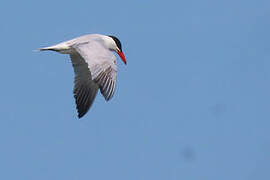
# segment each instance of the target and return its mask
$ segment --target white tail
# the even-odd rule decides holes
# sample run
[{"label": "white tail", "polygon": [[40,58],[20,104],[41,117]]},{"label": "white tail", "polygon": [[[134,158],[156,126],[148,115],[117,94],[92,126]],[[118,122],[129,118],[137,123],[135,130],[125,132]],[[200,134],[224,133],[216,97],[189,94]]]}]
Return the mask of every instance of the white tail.
[{"label": "white tail", "polygon": [[38,49],[41,51],[45,51],[49,50],[54,51],[59,51],[63,49],[64,48],[62,48],[57,45],[53,46],[51,46]]},{"label": "white tail", "polygon": [[69,53],[70,47],[65,43],[62,43],[52,46],[41,48],[37,50],[41,51],[54,51],[66,54],[67,53]]}]

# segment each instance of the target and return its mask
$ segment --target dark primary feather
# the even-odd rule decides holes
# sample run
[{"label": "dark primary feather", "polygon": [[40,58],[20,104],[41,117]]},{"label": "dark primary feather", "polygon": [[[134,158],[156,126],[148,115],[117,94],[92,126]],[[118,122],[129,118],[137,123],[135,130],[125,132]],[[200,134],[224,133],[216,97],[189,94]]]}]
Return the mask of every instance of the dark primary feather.
[{"label": "dark primary feather", "polygon": [[79,54],[74,54],[70,55],[74,69],[75,74],[74,87],[73,94],[74,92],[74,97],[76,102],[76,106],[78,113],[78,117],[80,118],[86,114],[90,108],[95,98],[99,87],[98,86],[92,79],[90,71],[88,67],[88,64],[83,60]]},{"label": "dark primary feather", "polygon": [[81,84],[77,89],[76,87],[74,90],[74,97],[76,101],[76,106],[78,113],[78,117],[80,118],[84,116],[87,113],[91,106],[94,101],[95,97],[97,93],[98,88],[94,88],[90,89],[89,86]]}]

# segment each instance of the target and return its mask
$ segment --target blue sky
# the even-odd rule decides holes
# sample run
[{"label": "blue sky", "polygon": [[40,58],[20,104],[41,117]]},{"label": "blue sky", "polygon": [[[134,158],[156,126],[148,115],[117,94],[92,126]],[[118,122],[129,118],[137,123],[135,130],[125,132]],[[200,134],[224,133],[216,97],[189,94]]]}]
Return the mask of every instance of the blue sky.
[{"label": "blue sky", "polygon": [[[0,8],[1,56],[1,64],[0,79],[2,83],[0,107],[0,179],[55,180],[63,179],[67,180],[106,179],[129,180],[196,180],[200,179],[215,180],[251,180],[256,179],[265,180],[270,178],[269,168],[270,156],[270,110],[270,60],[269,36],[270,26],[269,1],[234,0],[220,1],[207,0],[171,1],[70,1],[2,1]],[[128,63],[126,67],[118,58],[118,82],[115,95],[109,103],[99,94],[87,115],[78,121],[72,92],[73,86],[73,70],[68,56],[50,52],[33,52],[32,50],[76,37],[88,33],[114,34],[121,40]]]}]

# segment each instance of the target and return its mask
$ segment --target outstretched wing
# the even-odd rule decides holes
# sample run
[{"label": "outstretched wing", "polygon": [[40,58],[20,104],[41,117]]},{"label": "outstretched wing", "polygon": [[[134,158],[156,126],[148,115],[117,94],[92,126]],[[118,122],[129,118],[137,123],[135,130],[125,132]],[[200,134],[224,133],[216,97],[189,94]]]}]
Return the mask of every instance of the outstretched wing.
[{"label": "outstretched wing", "polygon": [[116,58],[112,52],[108,49],[104,47],[102,43],[98,41],[91,41],[89,42],[81,43],[73,45],[73,47],[80,55],[85,61],[88,65],[88,67],[91,73],[92,80],[97,83],[100,90],[102,94],[107,101],[111,99],[114,93],[115,89],[116,81],[117,69],[116,62]]},{"label": "outstretched wing", "polygon": [[93,102],[99,89],[104,97],[107,101],[111,99],[113,95],[115,90],[117,69],[116,62],[116,57],[98,41],[90,41],[92,42],[78,43],[72,46],[77,53],[74,53],[70,55],[75,74],[74,87],[74,96],[76,101],[76,105],[78,112],[78,117],[80,118],[87,113]]},{"label": "outstretched wing", "polygon": [[98,86],[92,79],[90,71],[87,64],[82,57],[78,54],[72,54],[70,56],[74,70],[75,74],[74,87],[73,94],[74,92],[74,97],[76,101],[76,106],[78,113],[78,117],[80,118],[87,113],[93,102],[96,96],[99,87]]}]

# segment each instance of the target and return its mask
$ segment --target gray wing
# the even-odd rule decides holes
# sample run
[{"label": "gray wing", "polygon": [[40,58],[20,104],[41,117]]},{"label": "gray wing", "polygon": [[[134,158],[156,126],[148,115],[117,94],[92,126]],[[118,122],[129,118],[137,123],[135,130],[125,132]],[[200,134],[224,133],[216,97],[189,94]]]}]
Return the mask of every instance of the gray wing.
[{"label": "gray wing", "polygon": [[86,114],[90,108],[96,96],[98,89],[98,85],[93,81],[92,80],[91,74],[87,64],[82,57],[78,54],[71,54],[70,56],[74,70],[75,73],[74,88],[73,92],[76,103],[76,107],[78,112],[78,117],[80,118]]},{"label": "gray wing", "polygon": [[88,42],[78,43],[74,45],[73,46],[73,47],[80,56],[85,60],[91,73],[91,77],[94,82],[98,85],[102,94],[107,101],[111,99],[113,96],[115,89],[116,81],[117,69],[116,62],[116,58],[112,52],[104,47],[101,41],[90,41]]},{"label": "gray wing", "polygon": [[115,90],[117,69],[116,62],[116,57],[98,41],[92,41],[90,42],[77,43],[72,46],[76,52],[70,55],[75,74],[74,87],[74,97],[76,101],[76,106],[78,113],[78,117],[80,118],[87,113],[93,102],[99,88],[106,101],[111,99],[113,95]]}]

